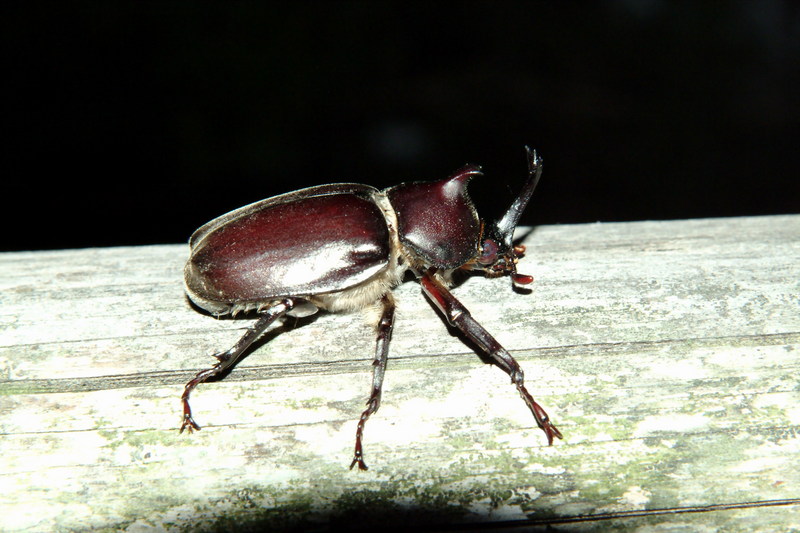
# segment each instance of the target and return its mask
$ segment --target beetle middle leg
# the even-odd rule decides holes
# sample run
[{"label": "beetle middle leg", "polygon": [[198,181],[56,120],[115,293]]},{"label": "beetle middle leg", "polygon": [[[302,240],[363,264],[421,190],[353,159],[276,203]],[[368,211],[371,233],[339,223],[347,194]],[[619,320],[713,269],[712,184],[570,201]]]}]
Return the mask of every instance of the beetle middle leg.
[{"label": "beetle middle leg", "polygon": [[550,446],[555,438],[563,438],[561,433],[551,422],[546,412],[533,398],[524,385],[524,374],[518,363],[505,348],[474,319],[464,305],[451,294],[444,285],[434,278],[435,269],[431,269],[423,275],[420,281],[424,292],[433,302],[449,323],[457,328],[470,340],[474,343],[511,377],[511,380],[536,419],[537,424],[544,432]]},{"label": "beetle middle leg", "polygon": [[270,306],[263,314],[229,350],[215,354],[219,362],[209,369],[200,372],[190,381],[186,385],[181,398],[183,406],[183,420],[180,430],[181,434],[186,428],[190,433],[194,430],[199,430],[200,426],[193,420],[189,400],[192,390],[205,381],[224,372],[235,364],[247,349],[274,321],[293,309],[296,303],[293,299],[286,298]]},{"label": "beetle middle leg", "polygon": [[370,415],[374,414],[379,409],[383,380],[387,364],[389,347],[393,329],[395,306],[391,293],[387,293],[381,300],[383,311],[377,327],[376,353],[373,362],[373,380],[372,391],[367,402],[367,407],[361,415],[357,426],[354,456],[349,469],[352,469],[357,464],[360,470],[367,470],[368,468],[363,459],[362,437],[365,424]]}]

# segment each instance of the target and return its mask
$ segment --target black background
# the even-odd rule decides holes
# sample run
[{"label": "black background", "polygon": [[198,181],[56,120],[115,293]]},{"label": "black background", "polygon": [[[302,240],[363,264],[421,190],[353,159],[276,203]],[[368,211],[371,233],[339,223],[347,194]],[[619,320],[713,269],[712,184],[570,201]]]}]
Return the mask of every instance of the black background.
[{"label": "black background", "polygon": [[524,144],[536,147],[545,159],[544,177],[522,224],[532,224],[770,214],[800,211],[797,163],[800,118],[800,10],[794,1],[672,2],[653,0],[621,0],[589,3],[487,2],[446,3],[372,2],[286,3],[285,7],[245,2],[24,2],[3,4],[0,30],[4,56],[3,109],[5,166],[3,250],[184,242],[198,225],[235,207],[290,190],[325,182],[356,181],[382,188],[402,181],[440,179],[467,162],[482,164],[487,175],[470,186],[486,217],[508,204],[525,174]]}]

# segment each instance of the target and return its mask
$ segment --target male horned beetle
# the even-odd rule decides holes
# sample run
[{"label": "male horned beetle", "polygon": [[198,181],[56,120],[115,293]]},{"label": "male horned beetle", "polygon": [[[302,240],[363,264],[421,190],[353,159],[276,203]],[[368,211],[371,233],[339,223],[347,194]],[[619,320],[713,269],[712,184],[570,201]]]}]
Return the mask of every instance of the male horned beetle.
[{"label": "male horned beetle", "polygon": [[517,261],[524,253],[524,246],[514,246],[511,237],[542,173],[542,159],[527,146],[528,176],[519,195],[499,220],[487,223],[480,219],[466,190],[469,179],[481,174],[479,166],[467,165],[442,181],[405,183],[381,191],[366,185],[347,183],[322,185],[280,195],[236,209],[200,227],[190,238],[191,255],[185,267],[186,293],[194,303],[216,316],[244,311],[256,311],[260,317],[230,349],[214,355],[220,361],[188,382],[183,393],[183,421],[181,430],[201,429],[193,419],[189,403],[190,393],[197,385],[232,368],[250,345],[277,319],[285,315],[305,317],[321,309],[333,312],[357,310],[379,302],[383,309],[378,324],[371,395],[357,425],[354,456],[350,468],[368,469],[363,459],[362,438],[366,420],[378,410],[392,332],[395,308],[392,292],[409,269],[419,281],[422,289],[444,318],[508,374],[551,445],[561,434],[524,386],[523,372],[513,357],[481,326],[447,288],[452,273],[457,270],[479,270],[491,277],[510,275],[514,285],[530,284],[534,278],[516,272]]}]

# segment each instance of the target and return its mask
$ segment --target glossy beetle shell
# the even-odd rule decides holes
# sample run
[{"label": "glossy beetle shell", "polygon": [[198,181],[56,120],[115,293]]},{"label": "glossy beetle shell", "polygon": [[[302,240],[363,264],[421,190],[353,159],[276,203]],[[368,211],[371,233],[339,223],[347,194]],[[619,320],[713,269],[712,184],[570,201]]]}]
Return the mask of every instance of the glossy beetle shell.
[{"label": "glossy beetle shell", "polygon": [[[358,300],[381,297],[401,276],[392,260],[395,243],[399,241],[401,249],[394,251],[404,257],[405,265],[429,268],[454,269],[473,261],[479,253],[481,223],[466,190],[469,180],[481,172],[477,166],[466,166],[444,180],[403,184],[383,191],[361,184],[331,184],[300,190],[251,204],[217,218],[198,229],[190,239],[191,253],[185,272],[187,294],[199,306],[216,315],[255,308],[277,298],[297,296],[332,310],[354,307],[346,297],[340,301],[324,299],[324,295],[341,292],[375,280],[358,295]],[[396,228],[389,226],[396,219]]]},{"label": "glossy beetle shell", "polygon": [[373,199],[378,190],[365,185],[339,184],[309,188],[261,201],[219,217],[197,230],[190,240],[191,255],[185,269],[186,288],[191,300],[214,314],[224,313],[235,307],[246,308],[283,296],[303,296],[343,290],[368,280],[388,266],[390,255],[390,238],[385,216]]},{"label": "glossy beetle shell", "polygon": [[480,220],[465,187],[473,176],[481,174],[478,166],[469,165],[456,172],[447,179],[435,182],[425,182],[404,184],[388,189],[389,200],[397,215],[399,240],[405,245],[409,247],[430,266],[447,269],[460,267],[477,257],[481,229]]}]

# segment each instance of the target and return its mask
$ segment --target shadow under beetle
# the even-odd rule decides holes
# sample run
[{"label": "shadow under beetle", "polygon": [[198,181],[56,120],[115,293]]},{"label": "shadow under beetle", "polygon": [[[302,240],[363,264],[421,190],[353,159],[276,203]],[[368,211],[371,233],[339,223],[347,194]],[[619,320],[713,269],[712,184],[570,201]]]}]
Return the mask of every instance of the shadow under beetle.
[{"label": "shadow under beetle", "polygon": [[418,277],[423,291],[445,318],[508,374],[550,443],[563,436],[524,386],[523,372],[513,357],[476,320],[447,289],[455,270],[479,270],[491,277],[510,275],[514,284],[530,284],[534,278],[516,272],[517,259],[524,254],[524,247],[512,245],[513,232],[541,176],[542,159],[527,146],[528,176],[520,193],[500,220],[486,223],[480,219],[466,190],[469,179],[481,174],[479,166],[467,165],[442,181],[405,183],[381,191],[366,185],[347,183],[316,186],[266,199],[234,210],[200,227],[190,238],[191,255],[185,267],[186,292],[194,303],[216,316],[256,310],[261,316],[229,350],[215,354],[219,362],[187,383],[182,396],[183,416],[181,431],[201,429],[193,419],[189,403],[190,393],[197,385],[232,368],[250,345],[277,319],[285,315],[305,317],[321,309],[333,312],[357,310],[380,302],[382,311],[378,326],[371,395],[357,425],[354,456],[350,468],[368,469],[363,459],[362,438],[366,419],[378,410],[393,327],[395,305],[391,292],[409,269]]}]

